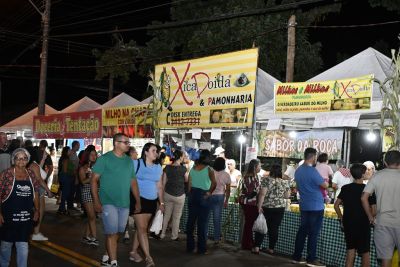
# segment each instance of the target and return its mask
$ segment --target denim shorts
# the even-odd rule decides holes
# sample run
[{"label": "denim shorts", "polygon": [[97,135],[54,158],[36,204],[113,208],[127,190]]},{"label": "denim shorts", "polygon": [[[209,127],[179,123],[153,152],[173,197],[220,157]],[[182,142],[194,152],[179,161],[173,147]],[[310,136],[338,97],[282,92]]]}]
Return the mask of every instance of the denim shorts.
[{"label": "denim shorts", "polygon": [[108,205],[103,205],[103,210],[101,215],[103,223],[104,230],[104,234],[109,235],[119,233],[123,233],[125,230],[126,224],[128,220],[129,212],[129,208],[120,208],[113,205],[112,205],[106,204]]}]

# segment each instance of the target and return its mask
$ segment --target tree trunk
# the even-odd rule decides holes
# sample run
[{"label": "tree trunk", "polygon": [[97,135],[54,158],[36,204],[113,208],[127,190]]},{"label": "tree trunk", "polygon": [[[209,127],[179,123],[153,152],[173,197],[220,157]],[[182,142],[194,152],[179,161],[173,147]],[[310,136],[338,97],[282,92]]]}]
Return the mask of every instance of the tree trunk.
[{"label": "tree trunk", "polygon": [[108,100],[111,100],[113,97],[114,85],[114,81],[113,76],[111,73],[109,76],[109,83],[108,96]]}]

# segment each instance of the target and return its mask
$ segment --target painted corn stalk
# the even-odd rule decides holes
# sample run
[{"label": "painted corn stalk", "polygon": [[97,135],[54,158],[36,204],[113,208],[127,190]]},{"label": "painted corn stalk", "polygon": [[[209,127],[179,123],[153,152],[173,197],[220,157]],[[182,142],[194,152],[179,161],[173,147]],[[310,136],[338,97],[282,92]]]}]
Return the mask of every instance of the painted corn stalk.
[{"label": "painted corn stalk", "polygon": [[375,82],[379,84],[379,87],[382,94],[382,100],[381,119],[380,124],[382,132],[392,132],[393,144],[389,149],[400,149],[400,120],[399,105],[400,83],[400,50],[398,51],[392,50],[392,54],[393,74],[389,77],[388,77],[383,81],[375,80]]}]

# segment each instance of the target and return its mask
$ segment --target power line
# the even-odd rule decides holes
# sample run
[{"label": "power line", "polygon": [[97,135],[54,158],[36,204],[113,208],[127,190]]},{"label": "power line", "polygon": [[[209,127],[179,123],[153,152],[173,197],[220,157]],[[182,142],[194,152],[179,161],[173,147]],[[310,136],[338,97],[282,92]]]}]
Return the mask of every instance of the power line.
[{"label": "power line", "polygon": [[68,34],[54,35],[51,37],[71,37],[90,36],[108,34],[127,32],[146,30],[150,31],[154,30],[169,29],[174,28],[191,26],[199,24],[221,21],[244,17],[260,15],[297,9],[305,5],[314,4],[328,4],[337,3],[330,0],[305,0],[299,2],[286,4],[282,4],[278,6],[273,7],[242,12],[230,14],[223,14],[218,16],[198,19],[188,20],[177,22],[173,22],[160,25],[153,25],[123,29],[112,30],[106,31],[92,32],[72,34]]},{"label": "power line", "polygon": [[357,25],[329,25],[323,26],[325,25],[317,26],[319,25],[301,26],[296,26],[296,28],[303,29],[307,29],[311,28],[318,29],[318,28],[325,29],[330,29],[349,28],[356,28],[371,27],[388,25],[392,24],[396,24],[400,23],[400,20],[395,20],[397,21],[391,21],[378,23],[374,23]]},{"label": "power line", "polygon": [[104,20],[112,18],[126,15],[131,14],[137,13],[143,11],[149,10],[165,6],[167,6],[182,2],[186,2],[186,0],[177,0],[179,1],[175,1],[168,3],[166,3],[158,5],[148,7],[134,10],[124,12],[107,16],[100,17],[92,19],[85,20],[71,23],[53,26],[52,29],[54,29],[64,27],[81,24],[89,22],[93,22],[97,21]]},{"label": "power line", "polygon": [[[59,69],[80,69],[101,68],[129,65],[137,63],[143,63],[152,62],[164,59],[167,59],[179,56],[188,56],[210,50],[215,49],[221,48],[237,43],[244,41],[244,40],[257,38],[270,33],[285,29],[284,27],[279,27],[281,28],[276,28],[259,34],[250,36],[233,41],[228,42],[221,45],[213,46],[204,48],[200,50],[195,51],[188,53],[184,53],[169,55],[161,57],[157,57],[139,60],[134,62],[135,61],[129,61],[117,64],[113,64],[100,66],[93,65],[69,66],[48,66],[48,68]],[[4,67],[27,68],[39,68],[39,65],[0,65],[0,68]]]}]

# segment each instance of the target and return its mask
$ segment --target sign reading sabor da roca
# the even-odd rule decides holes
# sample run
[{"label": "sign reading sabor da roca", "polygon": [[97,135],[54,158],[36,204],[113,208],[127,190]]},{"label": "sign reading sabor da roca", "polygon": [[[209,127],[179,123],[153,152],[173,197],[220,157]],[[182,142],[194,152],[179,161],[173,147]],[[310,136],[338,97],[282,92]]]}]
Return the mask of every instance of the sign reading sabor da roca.
[{"label": "sign reading sabor da roca", "polygon": [[270,131],[262,130],[258,132],[259,148],[259,156],[270,157],[295,158],[302,159],[304,151],[307,147],[313,147],[320,153],[327,153],[330,160],[341,159],[343,134],[343,130],[317,130],[298,132],[297,133],[296,137],[290,137],[289,132],[281,131]]}]

